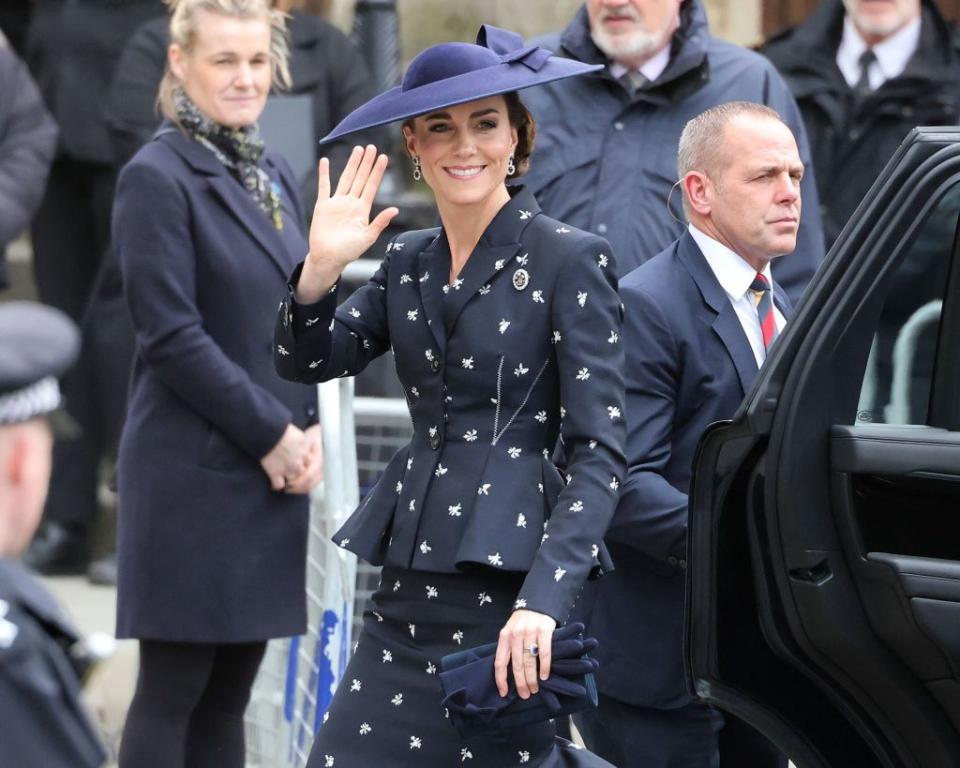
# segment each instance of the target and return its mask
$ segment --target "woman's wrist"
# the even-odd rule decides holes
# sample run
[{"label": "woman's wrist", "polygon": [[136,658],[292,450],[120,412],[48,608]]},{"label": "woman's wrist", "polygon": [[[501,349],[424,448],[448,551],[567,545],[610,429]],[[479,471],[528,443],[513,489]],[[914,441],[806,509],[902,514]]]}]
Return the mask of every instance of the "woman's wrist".
[{"label": "woman's wrist", "polygon": [[340,277],[342,271],[342,267],[325,263],[319,263],[308,254],[294,290],[296,301],[303,306],[318,302],[328,294]]}]

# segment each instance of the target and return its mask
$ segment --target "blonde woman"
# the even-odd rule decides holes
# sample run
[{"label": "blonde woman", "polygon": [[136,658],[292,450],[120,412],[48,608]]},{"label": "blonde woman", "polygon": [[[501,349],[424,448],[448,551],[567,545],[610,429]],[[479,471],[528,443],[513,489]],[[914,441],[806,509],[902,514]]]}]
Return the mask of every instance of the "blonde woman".
[{"label": "blonde woman", "polygon": [[171,43],[159,100],[166,119],[154,139],[138,152],[120,175],[112,231],[138,341],[129,410],[119,453],[118,636],[140,639],[140,674],[120,747],[122,768],[239,768],[244,764],[243,714],[267,639],[305,631],[304,582],[308,492],[319,480],[322,462],[312,389],[279,381],[271,369],[270,326],[286,276],[307,248],[302,229],[303,213],[288,166],[265,153],[254,129],[272,84],[286,80],[286,47],[282,17],[264,0],[178,0],[172,4]]}]

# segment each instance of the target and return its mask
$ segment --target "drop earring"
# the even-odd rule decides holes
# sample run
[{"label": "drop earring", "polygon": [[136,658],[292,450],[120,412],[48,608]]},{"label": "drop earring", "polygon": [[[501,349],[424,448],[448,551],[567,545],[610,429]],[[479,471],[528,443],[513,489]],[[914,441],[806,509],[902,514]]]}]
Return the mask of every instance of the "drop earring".
[{"label": "drop earring", "polygon": [[412,176],[414,180],[418,182],[422,179],[421,162],[419,156],[414,156],[413,161],[414,167]]},{"label": "drop earring", "polygon": [[513,176],[516,172],[516,168],[514,159],[514,155],[515,154],[511,153],[508,159],[507,164],[507,176]]}]

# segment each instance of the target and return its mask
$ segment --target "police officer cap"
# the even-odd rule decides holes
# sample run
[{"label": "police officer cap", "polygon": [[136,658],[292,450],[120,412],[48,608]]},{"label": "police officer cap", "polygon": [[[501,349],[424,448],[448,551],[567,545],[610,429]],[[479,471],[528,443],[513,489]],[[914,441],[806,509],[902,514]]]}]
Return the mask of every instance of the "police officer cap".
[{"label": "police officer cap", "polygon": [[79,333],[74,323],[64,314],[56,309],[32,302],[13,301],[0,304],[0,425],[15,424],[56,411],[60,404],[60,394],[57,380],[76,359],[80,344]]}]

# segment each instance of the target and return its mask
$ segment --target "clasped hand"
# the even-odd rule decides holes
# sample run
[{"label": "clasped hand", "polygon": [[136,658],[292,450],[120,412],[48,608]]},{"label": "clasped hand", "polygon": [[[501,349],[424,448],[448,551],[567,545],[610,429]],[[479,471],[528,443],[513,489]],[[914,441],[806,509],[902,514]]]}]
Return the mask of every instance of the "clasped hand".
[{"label": "clasped hand", "polygon": [[[552,639],[557,622],[548,615],[524,609],[515,610],[500,632],[494,665],[495,682],[501,696],[506,696],[509,690],[508,681],[508,669],[512,669],[518,695],[524,700],[539,691],[539,681],[549,679],[551,669]],[[530,651],[532,645],[537,645],[538,656],[534,656]]]},{"label": "clasped hand", "polygon": [[333,286],[347,264],[357,259],[373,245],[399,211],[396,207],[389,207],[370,220],[371,209],[388,163],[387,155],[377,153],[376,147],[369,145],[365,148],[355,147],[332,195],[330,191],[329,163],[326,157],[320,160],[318,174],[318,197],[314,208],[309,237],[309,251],[296,288],[297,301],[304,304],[316,303]]},{"label": "clasped hand", "polygon": [[314,425],[303,431],[290,423],[281,439],[271,451],[261,459],[261,466],[268,477],[273,490],[294,494],[307,494],[323,479],[323,460],[322,437],[319,425]]}]

